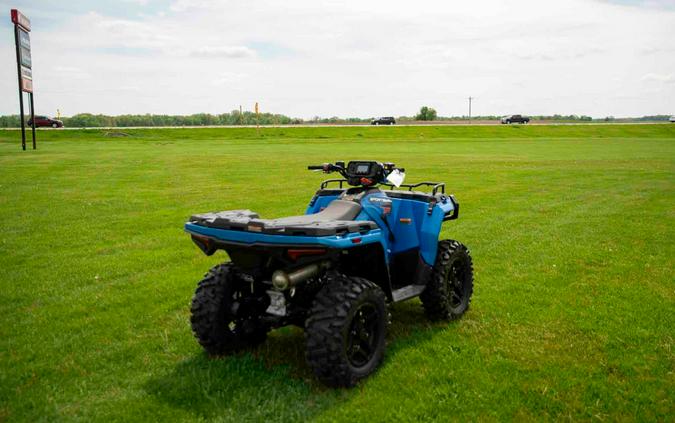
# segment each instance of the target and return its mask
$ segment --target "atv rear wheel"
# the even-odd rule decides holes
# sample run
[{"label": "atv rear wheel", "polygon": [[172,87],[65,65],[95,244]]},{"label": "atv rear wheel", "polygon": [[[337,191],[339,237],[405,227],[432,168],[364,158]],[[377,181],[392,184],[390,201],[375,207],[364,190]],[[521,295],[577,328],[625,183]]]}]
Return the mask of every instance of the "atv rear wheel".
[{"label": "atv rear wheel", "polygon": [[423,306],[428,317],[432,320],[453,320],[462,316],[468,310],[473,290],[473,270],[472,261],[469,251],[463,244],[453,240],[443,240],[439,242],[436,260],[430,279],[425,289],[420,296]]},{"label": "atv rear wheel", "polygon": [[376,370],[384,357],[387,314],[384,293],[377,285],[365,279],[336,274],[328,277],[327,283],[316,296],[305,325],[307,351],[306,356],[308,363],[320,380],[328,385],[350,387]]},{"label": "atv rear wheel", "polygon": [[243,283],[236,275],[235,269],[232,263],[225,263],[213,267],[199,283],[192,301],[191,312],[191,322],[193,333],[202,347],[211,355],[219,355],[262,343],[266,338],[268,328],[259,322],[256,316],[245,316],[238,313],[243,295],[241,290]]}]

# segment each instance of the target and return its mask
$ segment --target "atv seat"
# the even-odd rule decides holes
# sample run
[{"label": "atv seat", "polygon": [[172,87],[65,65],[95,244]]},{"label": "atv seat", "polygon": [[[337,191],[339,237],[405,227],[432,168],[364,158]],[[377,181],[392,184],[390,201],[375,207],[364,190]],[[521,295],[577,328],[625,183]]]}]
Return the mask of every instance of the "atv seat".
[{"label": "atv seat", "polygon": [[357,202],[336,199],[329,203],[326,208],[317,213],[312,214],[274,219],[265,221],[278,225],[289,225],[308,224],[320,222],[326,222],[338,220],[343,221],[347,221],[355,219],[361,210],[362,207]]},{"label": "atv seat", "polygon": [[248,210],[239,210],[193,215],[190,221],[201,226],[232,230],[239,230],[269,234],[288,235],[321,236],[334,235],[349,232],[365,232],[378,228],[374,221],[353,221],[361,211],[361,206],[355,202],[335,199],[327,207],[318,213],[274,219],[260,219],[258,214]]}]

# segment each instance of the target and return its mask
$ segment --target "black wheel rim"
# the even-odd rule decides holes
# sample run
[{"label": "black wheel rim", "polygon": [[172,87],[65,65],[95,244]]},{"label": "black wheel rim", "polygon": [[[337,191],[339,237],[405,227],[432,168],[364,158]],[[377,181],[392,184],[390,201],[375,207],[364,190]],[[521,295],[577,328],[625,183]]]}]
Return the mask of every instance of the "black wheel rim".
[{"label": "black wheel rim", "polygon": [[238,319],[236,315],[236,308],[238,304],[239,294],[237,290],[234,290],[231,294],[224,299],[224,305],[223,303],[224,310],[225,326],[230,335],[236,334],[241,328],[241,319]]},{"label": "black wheel rim", "polygon": [[242,293],[236,288],[231,295],[229,301],[225,300],[225,321],[226,329],[229,331],[230,335],[239,336],[246,333],[252,324],[251,317],[246,312],[242,312],[241,308],[241,304],[243,297]]},{"label": "black wheel rim", "polygon": [[347,342],[347,356],[350,363],[355,367],[362,367],[368,364],[375,354],[379,342],[380,332],[379,322],[380,318],[378,310],[373,304],[367,303],[361,305],[356,311],[350,324]]},{"label": "black wheel rim", "polygon": [[466,267],[461,259],[455,259],[452,263],[448,271],[447,280],[449,295],[449,301],[451,308],[456,309],[462,306],[465,302],[466,292],[465,282],[466,278]]}]

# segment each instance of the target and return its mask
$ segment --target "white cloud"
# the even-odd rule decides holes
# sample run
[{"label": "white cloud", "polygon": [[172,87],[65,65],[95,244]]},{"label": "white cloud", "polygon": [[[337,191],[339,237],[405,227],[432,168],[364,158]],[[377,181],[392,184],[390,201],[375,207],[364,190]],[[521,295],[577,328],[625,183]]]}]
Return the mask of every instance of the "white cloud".
[{"label": "white cloud", "polygon": [[250,48],[242,46],[202,46],[192,51],[192,55],[196,57],[215,58],[219,57],[230,58],[251,58],[256,56],[255,52]]},{"label": "white cloud", "polygon": [[216,9],[220,2],[217,0],[176,0],[170,5],[170,10],[174,12],[181,12],[214,9]]},{"label": "white cloud", "polygon": [[[434,106],[443,116],[466,113],[466,96],[475,96],[474,114],[541,113],[570,113],[620,116],[675,112],[675,84],[669,83],[675,69],[675,55],[671,49],[675,12],[666,8],[632,7],[591,0],[568,0],[564,2],[481,0],[470,2],[427,1],[423,4],[400,0],[356,2],[301,0],[285,3],[272,0],[245,2],[206,0],[176,0],[163,11],[151,10],[155,3],[138,6],[129,0],[127,18],[109,16],[94,6],[49,28],[35,27],[32,36],[36,97],[47,114],[58,107],[65,113],[89,112],[114,113],[175,113],[220,112],[260,102],[265,110],[297,116],[360,116],[412,114],[422,105]],[[0,98],[15,99],[0,103],[0,113],[16,113],[16,67],[12,61],[0,62]],[[0,55],[13,57],[11,36],[0,41]],[[134,87],[140,91],[133,92],[119,87]]]},{"label": "white cloud", "polygon": [[663,74],[649,73],[644,75],[641,79],[641,80],[646,81],[653,81],[665,83],[675,83],[675,74]]},{"label": "white cloud", "polygon": [[240,73],[227,72],[223,72],[214,79],[212,83],[216,86],[223,86],[228,85],[234,88],[244,80],[248,76]]},{"label": "white cloud", "polygon": [[91,75],[82,69],[77,67],[69,66],[63,66],[59,65],[52,68],[52,73],[62,78],[67,79],[87,79],[91,78]]},{"label": "white cloud", "polygon": [[84,34],[90,41],[98,41],[100,46],[112,46],[126,48],[148,48],[169,49],[177,40],[174,33],[154,24],[150,24],[139,21],[125,19],[109,18],[100,15],[96,13],[90,13],[85,16],[80,18],[76,18],[76,22],[82,30],[70,35],[82,37]]}]

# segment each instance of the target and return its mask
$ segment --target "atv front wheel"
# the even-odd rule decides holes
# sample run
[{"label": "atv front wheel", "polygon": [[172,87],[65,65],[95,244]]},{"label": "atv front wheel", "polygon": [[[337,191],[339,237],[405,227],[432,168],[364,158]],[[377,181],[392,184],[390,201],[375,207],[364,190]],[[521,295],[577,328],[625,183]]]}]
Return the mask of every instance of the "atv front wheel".
[{"label": "atv front wheel", "polygon": [[192,301],[191,312],[191,322],[193,333],[202,347],[211,355],[219,355],[262,343],[266,338],[268,328],[259,322],[256,315],[245,315],[241,307],[243,281],[238,278],[231,262],[214,266],[199,283]]},{"label": "atv front wheel", "polygon": [[335,274],[328,277],[326,285],[315,297],[306,325],[307,361],[321,381],[331,386],[350,387],[376,370],[384,357],[387,314],[384,293],[378,286],[366,279]]},{"label": "atv front wheel", "polygon": [[468,310],[473,290],[473,268],[471,256],[467,248],[456,240],[443,240],[438,243],[438,248],[436,260],[430,279],[425,289],[420,296],[423,306],[428,317],[432,320],[453,320],[462,316]]}]

